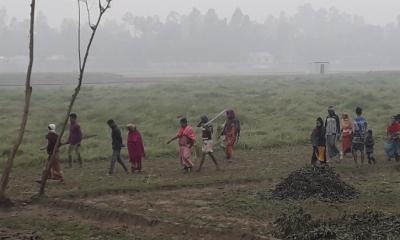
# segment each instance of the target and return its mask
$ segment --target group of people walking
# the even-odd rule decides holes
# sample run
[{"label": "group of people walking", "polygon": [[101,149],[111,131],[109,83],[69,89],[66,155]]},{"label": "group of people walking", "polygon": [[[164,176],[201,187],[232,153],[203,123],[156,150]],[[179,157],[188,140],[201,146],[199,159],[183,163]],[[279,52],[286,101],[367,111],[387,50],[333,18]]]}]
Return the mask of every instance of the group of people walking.
[{"label": "group of people walking", "polygon": [[[347,154],[351,154],[357,165],[359,157],[363,165],[366,153],[369,164],[376,164],[374,153],[375,139],[367,121],[363,116],[363,110],[360,106],[355,109],[355,117],[353,121],[348,113],[343,113],[339,119],[334,106],[330,106],[325,121],[320,116],[316,121],[316,127],[312,130],[311,139],[313,150],[311,162],[315,164],[328,163],[334,160],[341,161]],[[146,157],[143,139],[135,124],[127,124],[128,135],[125,146],[120,127],[111,119],[106,122],[111,129],[112,149],[112,156],[108,174],[113,175],[117,163],[121,165],[125,172],[130,172],[121,157],[121,150],[126,146],[128,150],[129,160],[131,164],[131,173],[142,172],[142,160]],[[58,137],[55,124],[48,124],[47,145],[46,149],[50,160],[52,153],[56,150],[55,158],[48,174],[49,179],[65,181],[60,168],[59,155],[59,146],[68,144],[68,166],[72,167],[74,157],[82,168],[82,160],[80,152],[81,143],[84,138],[79,124],[77,120],[78,116],[73,112],[70,116],[69,138],[66,142],[56,146]],[[196,131],[189,123],[187,117],[180,117],[180,127],[176,135],[167,142],[167,145],[178,139],[180,162],[185,172],[191,172],[195,166],[192,160],[192,154],[196,141]],[[197,126],[201,131],[201,161],[196,171],[200,171],[208,155],[211,159],[217,170],[221,169],[214,154],[213,143],[214,130],[212,122],[206,116],[202,116]],[[225,154],[228,161],[232,161],[234,145],[239,141],[241,129],[240,123],[233,110],[227,110],[225,124],[218,138],[224,136]],[[387,140],[384,145],[389,160],[394,158],[398,163],[400,159],[400,114],[393,117],[391,123],[387,129]],[[342,138],[341,151],[337,148],[337,143]]]},{"label": "group of people walking", "polygon": [[[185,172],[191,172],[194,166],[192,159],[191,161],[192,150],[196,140],[196,135],[192,126],[188,124],[187,118],[184,117],[180,119],[181,127],[175,137],[174,137],[167,142],[167,145],[176,140],[178,140],[180,150],[179,152],[181,163]],[[230,162],[232,161],[234,145],[239,141],[241,128],[240,123],[233,110],[226,110],[226,120],[222,131],[218,138],[225,136],[224,142],[225,144],[225,151],[226,159]],[[212,122],[209,121],[208,117],[204,115],[201,118],[197,127],[201,129],[202,145],[201,149],[202,153],[202,158],[197,171],[201,171],[207,155],[209,156],[215,165],[217,170],[220,169],[217,161],[213,153],[213,136],[214,130]]]},{"label": "group of people walking", "polygon": [[[126,146],[128,150],[129,160],[131,164],[131,173],[140,173],[142,170],[142,159],[146,157],[143,138],[135,125],[131,123],[126,126],[128,134],[125,146],[123,139],[121,129],[113,119],[109,119],[106,124],[111,128],[112,151],[112,156],[108,174],[113,175],[117,163],[121,165],[125,172],[129,173],[128,169],[121,157],[121,150]],[[46,135],[48,160],[50,160],[53,151],[56,150],[55,158],[50,167],[50,171],[48,174],[48,179],[57,180],[64,183],[64,178],[60,167],[59,154],[59,147],[62,145],[69,145],[68,152],[68,164],[71,168],[75,156],[78,162],[80,167],[82,167],[82,160],[80,152],[81,143],[84,138],[79,124],[77,120],[78,117],[76,113],[71,113],[70,117],[69,136],[68,141],[57,146],[56,145],[58,137],[55,124],[48,124],[48,134]],[[193,149],[196,142],[196,134],[194,129],[188,122],[187,117],[180,117],[180,128],[177,134],[166,144],[168,144],[178,139],[180,162],[185,172],[191,172],[194,166],[194,164],[191,158]],[[226,120],[222,131],[218,138],[225,136],[225,150],[226,158],[231,162],[233,155],[233,147],[239,141],[240,135],[240,122],[237,118],[233,110],[226,110]],[[209,156],[215,165],[217,170],[221,169],[213,153],[213,139],[214,131],[212,122],[210,122],[207,116],[202,116],[197,127],[201,128],[202,152],[202,157],[197,171],[201,171],[203,165],[207,156]]]},{"label": "group of people walking", "polygon": [[[134,124],[130,123],[126,127],[128,131],[127,141],[127,147],[129,156],[129,160],[131,164],[131,173],[141,172],[142,168],[142,159],[145,158],[145,154],[144,143],[141,135]],[[110,166],[109,171],[110,176],[114,173],[115,165],[117,162],[121,165],[126,173],[130,172],[129,171],[121,157],[121,149],[126,146],[123,143],[121,130],[120,129],[114,120],[111,119],[106,122],[111,129],[112,148],[113,152]]]},{"label": "group of people walking", "polygon": [[[312,132],[311,136],[311,140],[313,147],[313,151],[311,161],[312,164],[328,163],[335,159],[338,161],[342,160],[347,154],[351,154],[356,164],[358,163],[358,157],[360,156],[361,163],[364,164],[365,155],[366,153],[369,164],[376,164],[376,160],[374,156],[374,151],[375,141],[372,129],[369,128],[367,120],[363,116],[363,110],[360,106],[355,109],[355,117],[353,121],[348,113],[342,113],[341,118],[336,114],[335,107],[331,106],[328,109],[328,115],[324,121],[320,116],[316,122],[316,126]],[[399,153],[400,155],[400,115],[392,117],[392,123],[387,129],[387,140],[385,144],[385,148],[389,161],[393,158],[400,162]],[[342,143],[341,150],[338,150],[337,143],[342,137]]]}]

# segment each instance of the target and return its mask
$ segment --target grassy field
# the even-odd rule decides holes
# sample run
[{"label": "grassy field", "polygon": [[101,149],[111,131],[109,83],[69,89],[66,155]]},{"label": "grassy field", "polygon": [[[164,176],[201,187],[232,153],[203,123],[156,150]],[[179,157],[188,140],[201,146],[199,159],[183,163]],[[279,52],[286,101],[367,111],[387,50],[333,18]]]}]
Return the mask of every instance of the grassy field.
[{"label": "grassy field", "polygon": [[[400,214],[399,168],[398,164],[387,162],[382,149],[386,126],[391,116],[400,112],[397,93],[400,86],[400,73],[366,73],[362,74],[342,74],[322,76],[209,76],[134,82],[118,76],[118,81],[125,83],[84,87],[75,110],[79,115],[84,134],[98,134],[97,138],[91,139],[83,144],[84,169],[65,169],[66,185],[50,182],[47,193],[48,198],[36,204],[20,204],[15,209],[0,213],[0,231],[36,231],[45,239],[90,239],[270,239],[274,221],[280,214],[296,207],[302,207],[317,218],[323,219],[339,217],[343,212],[359,212],[369,208],[392,214]],[[303,201],[279,201],[268,199],[270,189],[291,171],[305,165],[310,159],[309,135],[318,116],[324,117],[328,105],[336,105],[339,113],[346,112],[352,113],[356,105],[365,108],[365,115],[378,138],[377,149],[378,165],[374,167],[366,165],[356,167],[350,158],[335,166],[344,180],[361,191],[360,198],[342,203],[325,203],[314,199]],[[215,171],[212,163],[208,161],[202,173],[182,174],[178,164],[176,146],[164,144],[167,139],[174,135],[178,127],[177,116],[185,113],[194,125],[203,113],[212,116],[225,108],[234,108],[242,122],[243,133],[234,164],[223,161],[223,152],[218,147],[217,156],[224,170],[220,172]],[[13,199],[22,201],[34,195],[38,187],[34,181],[40,174],[45,154],[38,149],[45,144],[44,137],[48,123],[61,121],[72,90],[72,86],[42,86],[34,87],[32,110],[25,140],[17,159],[11,181],[9,193]],[[119,167],[115,176],[106,176],[110,153],[110,132],[105,123],[111,117],[121,124],[135,122],[144,136],[148,157],[144,163],[144,173],[140,175],[125,175]],[[0,87],[0,156],[4,160],[18,126],[24,88],[14,87]],[[22,77],[10,74],[0,77],[0,82],[9,81]],[[67,157],[63,151],[62,161]],[[220,118],[218,126],[224,122]]]},{"label": "grassy field", "polygon": [[[95,159],[107,157],[110,153],[109,130],[104,122],[112,118],[122,125],[131,122],[136,124],[144,137],[149,158],[175,154],[175,147],[165,145],[166,140],[175,134],[178,128],[177,115],[187,115],[192,124],[196,124],[202,114],[213,116],[225,108],[234,108],[243,124],[243,133],[239,148],[246,149],[260,149],[308,143],[310,132],[314,125],[317,116],[325,117],[327,106],[336,105],[339,112],[352,112],[356,106],[362,106],[365,110],[365,115],[378,137],[384,136],[386,126],[391,116],[400,112],[398,101],[398,90],[400,86],[400,74],[392,73],[370,73],[368,74],[313,76],[257,76],[184,78],[176,81],[170,80],[148,84],[129,84],[106,86],[90,86],[84,88],[74,109],[79,115],[84,134],[99,134],[96,139],[88,140],[83,146],[83,153],[86,159]],[[32,110],[24,144],[21,149],[21,154],[16,163],[39,163],[44,154],[38,150],[45,142],[44,137],[48,123],[61,123],[71,93],[72,87],[41,87],[34,88]],[[18,126],[23,93],[22,88],[1,87],[0,92],[1,107],[0,112],[0,154],[4,159]],[[217,124],[222,124],[224,119],[220,119]]]}]

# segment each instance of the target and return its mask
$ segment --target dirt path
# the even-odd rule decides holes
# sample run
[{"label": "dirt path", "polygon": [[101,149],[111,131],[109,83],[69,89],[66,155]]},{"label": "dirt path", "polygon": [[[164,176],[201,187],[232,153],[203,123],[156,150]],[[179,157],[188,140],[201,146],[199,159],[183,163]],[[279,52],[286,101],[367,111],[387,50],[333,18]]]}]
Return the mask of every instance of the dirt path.
[{"label": "dirt path", "polygon": [[[103,172],[104,162],[92,162],[90,168],[81,170],[75,169],[69,170],[68,175],[72,182],[62,188],[56,183],[50,185],[49,197],[39,202],[25,205],[21,202],[14,208],[8,211],[0,210],[0,240],[3,233],[8,236],[13,232],[21,233],[21,238],[12,235],[11,239],[27,239],[23,236],[35,236],[35,231],[41,227],[31,223],[24,226],[3,228],[1,222],[14,219],[17,223],[26,219],[49,221],[71,222],[78,225],[85,224],[94,227],[88,232],[95,232],[99,229],[126,233],[130,237],[96,238],[87,238],[96,240],[103,239],[179,240],[196,239],[212,240],[271,239],[272,222],[282,213],[293,207],[303,207],[319,219],[334,217],[344,212],[358,212],[366,208],[371,208],[391,213],[398,213],[400,208],[397,200],[400,195],[398,188],[399,176],[395,163],[381,162],[376,166],[355,166],[350,158],[335,166],[343,179],[361,190],[361,198],[346,203],[330,204],[326,209],[326,204],[315,200],[297,202],[289,201],[276,201],[260,198],[259,192],[268,195],[269,190],[289,172],[305,164],[303,160],[294,161],[298,159],[306,159],[309,149],[301,148],[280,150],[257,151],[245,155],[239,151],[240,162],[224,166],[226,171],[216,172],[210,164],[204,173],[187,175],[174,170],[165,171],[167,163],[159,162],[151,173],[154,177],[148,182],[147,174],[134,176],[122,174],[106,178],[98,178]],[[26,179],[33,177],[21,174],[15,179],[23,192],[32,188]],[[61,229],[57,234],[61,235],[68,230]],[[24,173],[30,173],[29,170],[24,169]],[[23,193],[17,195],[24,197]]]},{"label": "dirt path", "polygon": [[[251,232],[250,228],[267,228],[267,225],[255,222],[249,222],[230,216],[224,216],[223,210],[213,209],[207,206],[212,204],[212,199],[233,191],[239,191],[253,187],[254,181],[240,184],[222,184],[211,186],[197,186],[172,189],[160,189],[147,192],[104,195],[100,197],[89,196],[85,198],[77,198],[69,200],[61,199],[44,200],[35,204],[24,205],[20,204],[16,207],[8,211],[3,211],[0,218],[24,217],[29,218],[36,217],[61,221],[76,222],[92,225],[100,228],[111,229],[123,228],[127,231],[136,235],[178,239],[197,239],[212,240],[217,239],[226,240],[239,239],[244,240],[273,239],[267,235],[261,235]],[[35,235],[30,233],[25,234],[22,231],[21,236]]]}]

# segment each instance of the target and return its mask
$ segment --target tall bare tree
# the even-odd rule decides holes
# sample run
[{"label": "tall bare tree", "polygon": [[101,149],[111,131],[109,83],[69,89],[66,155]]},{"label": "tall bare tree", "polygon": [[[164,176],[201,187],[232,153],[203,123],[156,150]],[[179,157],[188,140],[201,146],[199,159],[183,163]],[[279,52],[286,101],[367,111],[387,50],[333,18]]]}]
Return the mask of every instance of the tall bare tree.
[{"label": "tall bare tree", "polygon": [[14,161],[20,146],[22,143],[28,119],[30,109],[30,105],[32,93],[31,78],[33,66],[34,54],[34,37],[35,15],[35,10],[36,0],[31,0],[30,25],[30,30],[29,53],[29,61],[26,78],[25,87],[25,102],[19,131],[15,142],[7,159],[1,179],[0,184],[0,204],[10,204],[11,202],[6,195],[6,191],[8,186],[9,180],[13,165]]},{"label": "tall bare tree", "polygon": [[[59,146],[66,129],[70,115],[74,106],[76,100],[80,92],[83,81],[86,66],[90,50],[97,31],[103,17],[106,12],[110,7],[112,0],[105,0],[105,3],[102,3],[102,0],[98,0],[98,5],[99,11],[97,19],[93,24],[91,21],[90,16],[90,12],[87,0],[77,0],[78,4],[78,10],[79,14],[78,21],[78,49],[79,71],[79,75],[78,82],[69,104],[60,134],[58,138],[55,146]],[[81,1],[85,4],[88,16],[89,22],[89,26],[91,30],[91,35],[89,39],[83,59],[82,60],[81,49]],[[51,156],[47,164],[46,169],[43,173],[39,192],[39,196],[42,196],[45,192],[45,188],[49,173],[52,165],[55,160],[55,155],[58,147],[55,147]]]}]

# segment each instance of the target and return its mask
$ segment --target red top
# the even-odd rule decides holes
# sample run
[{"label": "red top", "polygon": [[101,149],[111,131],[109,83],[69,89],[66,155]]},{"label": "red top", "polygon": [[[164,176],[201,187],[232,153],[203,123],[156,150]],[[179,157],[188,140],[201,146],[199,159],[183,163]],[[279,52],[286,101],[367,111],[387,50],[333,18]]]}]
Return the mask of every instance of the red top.
[{"label": "red top", "polygon": [[177,134],[177,136],[179,139],[179,145],[183,146],[184,145],[188,144],[191,145],[195,142],[196,136],[195,137],[195,132],[192,127],[193,126],[187,125],[185,128],[181,127]]},{"label": "red top", "polygon": [[388,134],[394,134],[400,132],[400,123],[396,122],[397,123],[392,123],[387,129]]},{"label": "red top", "polygon": [[140,132],[136,130],[137,131],[129,131],[127,142],[128,150],[130,156],[135,157],[144,157],[145,155],[144,144]]}]

